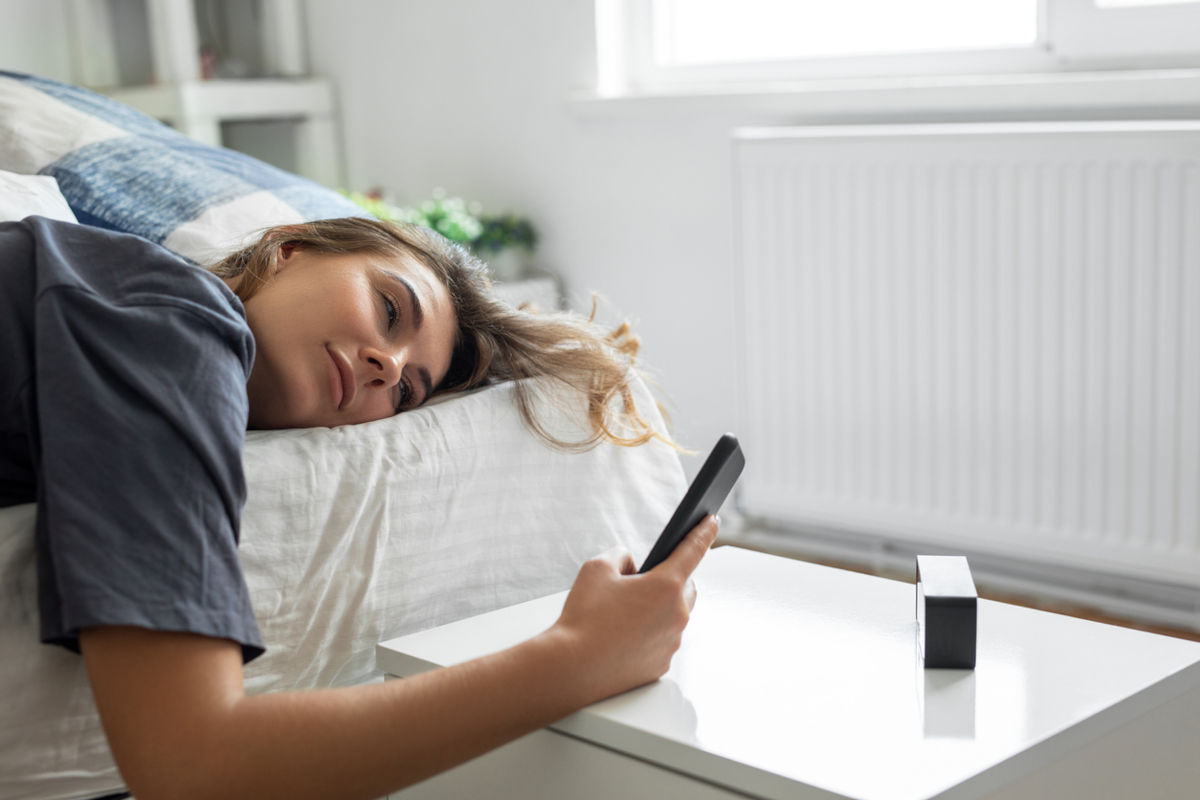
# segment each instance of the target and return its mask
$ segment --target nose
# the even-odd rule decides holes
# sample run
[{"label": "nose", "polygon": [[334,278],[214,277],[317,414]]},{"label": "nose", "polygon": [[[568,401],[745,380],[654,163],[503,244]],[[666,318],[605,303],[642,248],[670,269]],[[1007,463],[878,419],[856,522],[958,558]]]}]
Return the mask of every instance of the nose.
[{"label": "nose", "polygon": [[362,352],[362,356],[367,365],[367,373],[368,385],[390,388],[398,384],[401,379],[407,356],[406,350],[402,349],[391,351],[379,348],[367,347]]}]

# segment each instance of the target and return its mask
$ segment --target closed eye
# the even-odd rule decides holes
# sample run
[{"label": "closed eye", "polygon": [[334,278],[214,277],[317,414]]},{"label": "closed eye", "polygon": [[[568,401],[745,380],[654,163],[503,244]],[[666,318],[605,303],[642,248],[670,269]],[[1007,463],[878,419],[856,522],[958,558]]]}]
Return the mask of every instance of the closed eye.
[{"label": "closed eye", "polygon": [[399,308],[396,302],[386,293],[380,291],[386,314],[387,328],[390,332],[399,318]]},{"label": "closed eye", "polygon": [[395,406],[395,413],[398,414],[406,410],[413,397],[413,393],[411,385],[406,379],[402,379],[397,385],[398,395],[398,400]]}]

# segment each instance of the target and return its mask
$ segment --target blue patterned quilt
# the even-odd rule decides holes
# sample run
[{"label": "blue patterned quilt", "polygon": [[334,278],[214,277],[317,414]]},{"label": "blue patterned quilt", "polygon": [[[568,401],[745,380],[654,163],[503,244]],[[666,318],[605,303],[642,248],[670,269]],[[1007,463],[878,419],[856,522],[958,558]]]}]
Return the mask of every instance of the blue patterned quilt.
[{"label": "blue patterned quilt", "polygon": [[79,87],[39,77],[0,71],[0,170],[53,176],[80,223],[137,234],[169,248],[194,261],[207,261],[226,250],[238,246],[264,227],[321,218],[362,215],[360,208],[335,191],[241,153],[197,142],[144,114],[114,100]]}]

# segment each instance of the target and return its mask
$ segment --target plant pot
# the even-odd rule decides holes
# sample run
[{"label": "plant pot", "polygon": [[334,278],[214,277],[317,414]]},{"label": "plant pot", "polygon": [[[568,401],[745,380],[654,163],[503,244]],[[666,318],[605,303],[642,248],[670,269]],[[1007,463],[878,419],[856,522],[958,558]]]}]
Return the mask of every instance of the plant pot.
[{"label": "plant pot", "polygon": [[504,282],[520,280],[529,272],[529,253],[522,248],[510,247],[488,255],[486,259],[494,280]]}]

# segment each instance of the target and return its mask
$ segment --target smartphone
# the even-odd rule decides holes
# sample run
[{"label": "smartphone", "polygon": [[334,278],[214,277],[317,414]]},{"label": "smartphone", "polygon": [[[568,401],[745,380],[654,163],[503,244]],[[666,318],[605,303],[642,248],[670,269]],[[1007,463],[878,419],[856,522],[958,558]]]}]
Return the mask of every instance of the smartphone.
[{"label": "smartphone", "polygon": [[685,495],[657,540],[639,571],[645,573],[667,558],[691,530],[708,514],[716,514],[743,470],[745,459],[737,439],[733,434],[727,433],[720,438],[705,461]]}]

